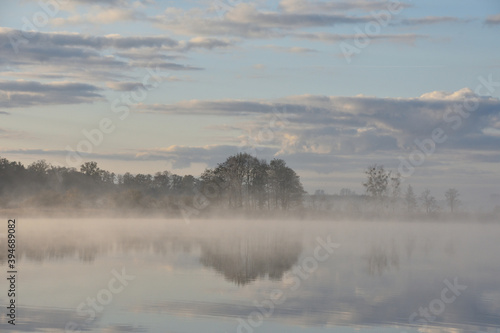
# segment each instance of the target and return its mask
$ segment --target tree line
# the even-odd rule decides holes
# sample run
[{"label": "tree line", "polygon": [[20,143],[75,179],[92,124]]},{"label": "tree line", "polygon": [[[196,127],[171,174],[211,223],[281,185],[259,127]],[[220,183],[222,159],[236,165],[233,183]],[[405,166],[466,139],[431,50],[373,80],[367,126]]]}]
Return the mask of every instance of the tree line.
[{"label": "tree line", "polygon": [[[453,188],[447,189],[442,200],[437,200],[427,188],[418,196],[410,184],[403,191],[400,173],[387,170],[381,165],[372,165],[365,169],[365,179],[362,183],[365,193],[358,195],[352,190],[343,188],[338,195],[328,195],[322,189],[309,196],[304,190],[299,175],[281,159],[274,159],[268,162],[244,153],[240,153],[229,157],[214,168],[207,169],[198,177],[187,175],[182,176],[166,171],[153,174],[132,173],[116,174],[102,169],[93,161],[83,163],[79,169],[55,166],[41,160],[25,166],[19,162],[13,162],[0,157],[0,208],[50,210],[55,208],[75,211],[79,209],[120,211],[125,214],[133,210],[143,213],[160,213],[172,216],[179,216],[184,214],[200,216],[226,212],[264,213],[273,211],[309,213],[313,216],[324,216],[329,218],[358,216],[365,217],[410,214],[434,216],[446,207],[451,213],[456,213],[462,205],[459,191]],[[500,206],[494,213],[500,213]],[[445,207],[439,206],[444,202]]]},{"label": "tree line", "polygon": [[[408,185],[405,193],[403,194],[401,188],[401,176],[398,172],[394,173],[391,171],[384,170],[384,166],[375,164],[368,167],[365,172],[367,179],[363,184],[367,192],[371,198],[382,203],[384,202],[389,203],[392,209],[396,209],[398,205],[402,204],[408,213],[416,212],[419,206],[427,213],[437,212],[441,208],[436,199],[431,193],[429,189],[425,189],[418,198],[415,193],[412,186]],[[461,204],[460,195],[458,189],[450,188],[444,194],[446,204],[452,214],[458,208]]]},{"label": "tree line", "polygon": [[213,169],[206,169],[200,177],[189,175],[182,176],[166,171],[149,174],[116,174],[102,169],[93,161],[83,163],[79,169],[49,165],[44,159],[25,166],[18,162],[12,162],[4,158],[0,158],[0,208],[52,208],[56,207],[98,209],[138,209],[144,211],[162,211],[166,213],[177,214],[185,207],[196,206],[195,199],[201,197],[210,202],[210,210],[223,209],[246,211],[262,211],[271,210],[290,211],[301,207],[305,192],[299,177],[295,171],[286,165],[285,161],[276,158],[271,161],[260,160],[246,153],[232,155]]},{"label": "tree line", "polygon": [[[374,164],[364,169],[365,179],[362,183],[364,194],[356,194],[353,190],[342,188],[338,195],[328,195],[322,190],[318,190],[309,197],[309,206],[318,213],[330,212],[342,216],[351,217],[355,216],[364,217],[402,217],[406,216],[423,217],[435,217],[447,210],[454,216],[462,205],[459,191],[454,188],[450,188],[444,192],[443,200],[439,200],[434,197],[429,189],[426,189],[418,196],[411,185],[407,185],[405,190],[402,189],[401,175],[397,172],[386,170],[383,165]],[[500,207],[496,208],[496,213],[500,213]]]}]

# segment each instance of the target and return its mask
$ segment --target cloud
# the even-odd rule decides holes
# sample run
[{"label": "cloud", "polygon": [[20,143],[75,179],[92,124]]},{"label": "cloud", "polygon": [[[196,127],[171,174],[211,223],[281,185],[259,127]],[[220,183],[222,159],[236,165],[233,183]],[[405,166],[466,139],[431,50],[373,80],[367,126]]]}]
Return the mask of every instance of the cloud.
[{"label": "cloud", "polygon": [[108,82],[106,85],[111,89],[117,91],[131,91],[137,89],[143,89],[145,88],[143,84],[139,82]]},{"label": "cloud", "polygon": [[117,5],[122,5],[128,2],[124,0],[76,0],[74,1],[79,3],[86,4],[98,4]]},{"label": "cloud", "polygon": [[0,83],[0,107],[7,108],[47,105],[62,104],[70,104],[91,103],[104,100],[104,97],[99,93],[102,89],[96,86],[82,83],[64,82],[43,83],[32,81],[26,81],[22,80],[14,81],[8,81],[2,80]]},{"label": "cloud", "polygon": [[195,37],[187,41],[183,41],[179,42],[179,49],[183,51],[189,51],[195,49],[203,49],[208,50],[229,48],[233,46],[235,42],[233,40],[202,37]]},{"label": "cloud", "polygon": [[[178,41],[166,36],[133,36],[125,37],[118,35],[95,36],[76,33],[34,33],[29,39],[24,37],[22,31],[8,28],[0,28],[0,64],[8,64],[13,65],[36,61],[40,62],[53,60],[58,61],[65,59],[71,60],[80,59],[87,61],[94,61],[94,64],[111,65],[123,65],[125,61],[119,60],[114,56],[105,55],[101,52],[118,50],[117,56],[125,57],[130,56],[135,59],[142,54],[143,59],[147,54],[149,58],[153,57],[165,59],[180,58],[163,54],[160,52],[184,52],[196,49],[205,49],[210,50],[218,48],[227,48],[233,46],[233,41],[225,39],[198,37],[185,41]],[[147,53],[141,53],[139,49],[147,49]]]},{"label": "cloud", "polygon": [[211,115],[245,115],[257,113],[271,113],[274,107],[272,103],[255,101],[235,100],[203,101],[201,100],[191,100],[187,101],[183,101],[175,104],[139,104],[135,107],[139,112],[150,113],[177,114]]},{"label": "cloud", "polygon": [[[300,153],[331,154],[371,154],[382,151],[403,153],[415,149],[415,139],[422,140],[431,136],[434,129],[442,128],[449,137],[445,146],[450,149],[472,149],[488,151],[500,149],[500,142],[496,127],[500,127],[500,101],[495,98],[478,96],[468,88],[454,92],[430,92],[414,98],[384,98],[361,96],[350,97],[307,95],[291,96],[274,100],[196,100],[184,101],[173,104],[139,104],[136,109],[140,112],[171,114],[217,116],[236,118],[244,117],[245,121],[232,124],[232,129],[239,129],[241,143],[250,142],[257,146],[273,147],[281,155]],[[464,112],[464,105],[477,105],[477,109],[464,117],[458,112]]]},{"label": "cloud", "polygon": [[142,80],[135,69],[156,68],[168,71],[195,71],[203,68],[177,62],[176,59],[186,59],[185,53],[200,50],[228,49],[236,43],[232,40],[207,37],[197,37],[183,41],[179,41],[166,36],[129,36],[125,37],[118,35],[95,36],[76,33],[34,33],[29,39],[24,37],[21,31],[7,28],[0,28],[0,68],[9,69],[3,72],[9,76],[30,79],[59,79],[95,82],[95,80],[104,81],[127,81]]},{"label": "cloud", "polygon": [[[112,82],[107,82],[106,85],[109,88],[116,91],[132,91],[138,89],[146,89],[148,90],[154,87],[150,85],[146,86],[141,82],[135,82],[127,81],[129,82],[121,81]],[[180,77],[169,75],[160,79],[163,81],[174,82],[189,81],[193,81],[188,77]]]},{"label": "cloud", "polygon": [[33,137],[27,133],[25,132],[17,131],[8,129],[0,128],[0,138],[9,139],[33,139]]},{"label": "cloud", "polygon": [[[494,162],[500,147],[500,99],[479,96],[469,89],[465,88],[454,92],[435,91],[411,98],[384,98],[365,96],[341,96],[299,95],[270,100],[192,100],[169,104],[139,104],[135,109],[139,111],[170,115],[192,115],[219,116],[223,125],[204,128],[213,132],[212,139],[227,143],[204,146],[172,146],[106,154],[82,154],[86,158],[131,161],[168,161],[177,169],[185,168],[195,163],[213,167],[230,155],[243,151],[268,160],[276,157],[285,159],[293,167],[314,172],[325,173],[342,170],[348,172],[354,169],[361,170],[375,160],[390,167],[398,167],[398,156],[407,156],[418,147],[417,143],[430,138],[435,128],[441,128],[448,137],[436,150],[440,158],[427,161],[426,167],[451,165],[457,158],[463,159],[469,157],[473,161],[480,159]],[[32,150],[28,151],[8,151],[12,154],[55,154],[59,152]],[[478,105],[466,117],[458,115],[464,111],[464,105]],[[454,129],[458,119],[460,127]],[[228,138],[228,131],[234,133]]]},{"label": "cloud", "polygon": [[293,12],[281,10],[275,11],[264,11],[257,9],[255,5],[245,3],[241,3],[227,10],[222,18],[207,16],[206,12],[196,9],[184,11],[179,9],[167,11],[163,14],[149,19],[160,27],[173,31],[179,34],[211,36],[222,35],[250,38],[270,38],[286,36],[289,32],[303,28],[322,27],[331,27],[336,25],[365,23],[374,19],[370,16],[356,16],[323,11],[313,12]]},{"label": "cloud", "polygon": [[487,17],[485,21],[486,24],[491,25],[496,25],[500,24],[500,13],[498,14],[492,15]]},{"label": "cloud", "polygon": [[262,48],[270,49],[277,52],[292,53],[297,53],[301,54],[310,53],[317,53],[318,51],[314,49],[294,46],[296,47],[286,47],[274,45],[267,45]]},{"label": "cloud", "polygon": [[[123,37],[117,34],[102,36],[95,36],[77,33],[37,32],[28,36],[19,30],[7,28],[0,28],[0,45],[6,46],[10,44],[11,40],[18,40],[23,39],[30,44],[47,45],[61,47],[86,47],[98,50],[109,48],[122,49],[126,49],[146,47],[174,47],[178,45],[178,41],[165,36],[135,36]],[[20,45],[27,44],[21,41]]]},{"label": "cloud", "polygon": [[453,17],[445,16],[447,17],[441,16],[443,17],[431,16],[426,16],[428,17],[419,18],[415,18],[405,19],[400,22],[400,24],[405,25],[426,25],[442,23],[457,22],[461,21],[460,20],[459,18]]},{"label": "cloud", "polygon": [[71,16],[67,18],[56,17],[51,20],[50,23],[55,26],[86,24],[98,24],[96,25],[110,24],[122,21],[136,21],[145,19],[146,15],[132,8],[103,8],[100,6],[94,6],[86,13],[81,15],[79,14]]},{"label": "cloud", "polygon": [[398,5],[398,8],[407,8],[412,6],[408,4],[402,3],[383,1],[354,0],[352,1],[328,1],[322,2],[318,1],[296,0],[282,0],[279,5],[284,12],[293,13],[301,12],[302,13],[327,12],[350,11],[363,11],[367,12],[379,10],[386,10],[390,4]]},{"label": "cloud", "polygon": [[[361,35],[353,34],[340,34],[326,33],[297,33],[292,36],[296,38],[314,41],[318,41],[332,43],[336,43],[344,41],[353,41],[358,39]],[[399,43],[414,44],[417,39],[425,39],[430,37],[426,35],[410,33],[404,34],[382,34],[372,35],[368,38],[373,41],[385,41],[395,43]]]},{"label": "cloud", "polygon": [[[184,146],[175,145],[171,146],[122,152],[104,153],[79,153],[85,160],[106,160],[125,161],[129,162],[134,161],[154,161],[171,162],[174,169],[182,169],[188,167],[193,163],[202,163],[212,167],[224,161],[227,157],[244,151],[245,147],[241,147],[237,145],[218,145],[196,146]],[[14,150],[0,150],[0,154],[5,154],[35,156],[59,156],[66,157],[69,151],[63,150],[37,149],[16,149]],[[267,156],[271,157],[278,151],[275,149],[267,149],[259,149],[259,153],[265,154]]]},{"label": "cloud", "polygon": [[103,329],[103,333],[111,333],[130,332],[149,332],[149,328],[145,326],[141,326],[123,325],[118,324],[116,325],[111,325]]},{"label": "cloud", "polygon": [[[50,24],[54,26],[61,26],[65,25],[72,26],[84,24],[94,25],[111,24],[116,22],[137,21],[145,20],[147,16],[141,9],[146,9],[147,5],[154,5],[154,0],[140,0],[136,1],[130,0],[77,0],[73,1],[56,1],[57,15],[50,20]],[[27,1],[38,2],[35,0],[24,0]],[[61,14],[68,13],[68,15]]]}]

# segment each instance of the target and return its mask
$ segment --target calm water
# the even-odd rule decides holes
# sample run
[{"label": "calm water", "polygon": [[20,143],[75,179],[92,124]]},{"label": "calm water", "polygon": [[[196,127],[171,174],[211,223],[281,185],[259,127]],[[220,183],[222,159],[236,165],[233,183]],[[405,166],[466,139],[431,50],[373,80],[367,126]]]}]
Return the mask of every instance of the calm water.
[{"label": "calm water", "polygon": [[[500,225],[490,224],[346,222],[342,223],[267,221],[194,221],[189,224],[179,220],[57,219],[53,220],[19,219],[17,228],[18,246],[17,313],[16,326],[7,324],[6,310],[1,311],[0,329],[4,332],[307,332],[500,332]],[[6,230],[2,230],[0,262],[6,276]],[[2,278],[0,285],[0,304],[6,309],[8,283]]]}]

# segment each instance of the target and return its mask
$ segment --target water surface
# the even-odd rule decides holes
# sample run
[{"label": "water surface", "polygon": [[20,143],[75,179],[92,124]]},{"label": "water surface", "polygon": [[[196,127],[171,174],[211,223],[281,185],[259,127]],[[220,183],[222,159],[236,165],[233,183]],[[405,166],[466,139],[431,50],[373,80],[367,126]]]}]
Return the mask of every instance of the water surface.
[{"label": "water surface", "polygon": [[[143,219],[20,219],[17,226],[18,244],[18,302],[16,326],[8,325],[4,310],[1,317],[0,330],[12,332],[347,332],[500,332],[500,224],[391,222],[241,221],[199,220],[187,224],[181,220]],[[0,299],[3,309],[7,302],[7,282],[2,281]],[[2,269],[6,271],[6,251],[2,251],[0,258]],[[6,238],[1,238],[4,250]]]}]

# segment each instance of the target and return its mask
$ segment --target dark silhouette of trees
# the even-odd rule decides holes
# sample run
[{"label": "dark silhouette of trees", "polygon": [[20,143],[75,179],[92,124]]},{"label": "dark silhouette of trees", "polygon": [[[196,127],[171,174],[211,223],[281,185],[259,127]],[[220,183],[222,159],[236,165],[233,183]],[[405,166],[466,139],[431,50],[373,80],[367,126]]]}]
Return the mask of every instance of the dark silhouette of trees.
[{"label": "dark silhouette of trees", "polygon": [[380,200],[387,195],[389,183],[391,172],[386,171],[383,165],[374,164],[370,166],[364,171],[367,176],[367,180],[362,184],[365,188],[367,193],[372,197]]},{"label": "dark silhouette of trees", "polygon": [[298,176],[291,168],[287,167],[284,161],[280,159],[274,159],[270,162],[269,169],[269,190],[271,199],[270,202],[273,208],[280,208],[284,210],[300,205],[302,202],[302,197],[305,192]]},{"label": "dark silhouette of trees", "polygon": [[[0,208],[31,208],[42,209],[59,208],[92,210],[113,209],[124,214],[136,210],[141,213],[155,213],[179,216],[185,214],[186,210],[197,216],[207,216],[214,212],[239,212],[256,216],[272,211],[309,213],[325,217],[381,217],[381,214],[416,213],[419,206],[425,214],[435,213],[440,210],[437,200],[427,189],[418,198],[410,185],[402,194],[400,173],[386,170],[382,165],[373,164],[365,170],[366,180],[362,183],[367,193],[358,195],[352,190],[344,188],[337,194],[330,195],[321,190],[307,196],[297,173],[281,159],[274,159],[268,162],[245,153],[241,153],[229,157],[212,169],[206,169],[199,178],[191,175],[178,175],[165,171],[152,174],[132,173],[117,174],[101,169],[95,161],[84,162],[78,169],[50,165],[43,159],[26,166],[0,157]],[[446,203],[453,214],[461,203],[458,190],[451,188],[445,192]]]},{"label": "dark silhouette of trees", "polygon": [[383,165],[374,164],[368,167],[365,171],[367,178],[363,185],[365,188],[368,195],[378,208],[376,209],[386,209],[390,207],[394,213],[399,205],[401,194],[401,181],[399,171],[393,174],[392,171],[386,171]]},{"label": "dark silhouette of trees", "polygon": [[229,158],[214,169],[208,169],[201,175],[201,182],[202,192],[219,202],[225,202],[226,206],[233,209],[257,210],[272,209],[288,210],[301,205],[304,192],[299,176],[282,160],[274,159],[269,164],[264,160],[260,160],[246,153],[240,153]]},{"label": "dark silhouette of trees", "polygon": [[180,210],[179,206],[192,205],[197,195],[202,192],[209,197],[212,204],[232,209],[251,211],[270,209],[288,210],[301,204],[303,191],[298,175],[281,160],[273,160],[270,165],[264,160],[260,160],[248,154],[239,154],[231,156],[213,170],[208,169],[198,178],[191,175],[180,176],[166,171],[158,172],[153,175],[140,173],[134,175],[128,172],[120,176],[102,169],[93,161],[83,163],[79,169],[52,166],[43,160],[32,163],[26,168],[21,163],[0,159],[0,201],[4,207],[14,202],[23,207],[49,207],[68,206],[68,208],[111,208],[136,209],[157,208],[171,211]]}]

